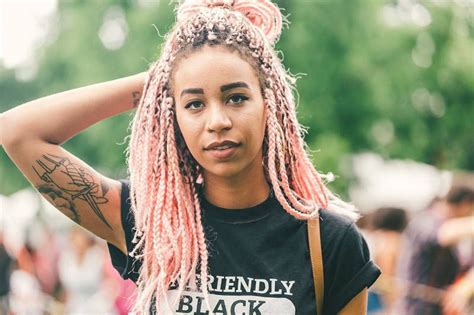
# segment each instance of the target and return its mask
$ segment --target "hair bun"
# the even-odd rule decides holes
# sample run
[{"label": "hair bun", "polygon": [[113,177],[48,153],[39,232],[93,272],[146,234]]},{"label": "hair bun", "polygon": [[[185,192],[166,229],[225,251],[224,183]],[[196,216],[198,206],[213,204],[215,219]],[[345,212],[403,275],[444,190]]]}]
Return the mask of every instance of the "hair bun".
[{"label": "hair bun", "polygon": [[178,8],[177,17],[177,21],[183,21],[197,13],[199,11],[206,8],[222,7],[239,12],[245,16],[252,24],[258,28],[265,34],[268,41],[272,44],[276,43],[282,31],[283,19],[281,12],[277,5],[268,0],[184,0]]}]

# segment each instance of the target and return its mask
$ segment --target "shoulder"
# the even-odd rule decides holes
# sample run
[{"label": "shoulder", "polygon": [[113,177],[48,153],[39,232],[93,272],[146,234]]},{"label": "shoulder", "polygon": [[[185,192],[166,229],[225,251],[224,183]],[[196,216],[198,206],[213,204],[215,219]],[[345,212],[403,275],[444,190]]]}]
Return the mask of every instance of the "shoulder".
[{"label": "shoulder", "polygon": [[340,214],[324,209],[320,210],[320,223],[321,243],[324,260],[329,263],[333,260],[354,255],[360,256],[362,260],[366,261],[370,260],[370,255],[366,239],[357,226],[354,220]]},{"label": "shoulder", "polygon": [[324,275],[324,309],[326,314],[334,314],[338,313],[356,296],[363,290],[371,286],[380,275],[380,270],[371,259],[369,250],[365,239],[353,220],[340,214],[335,213],[327,210],[320,210],[320,221],[321,243],[323,255]]},{"label": "shoulder", "polygon": [[141,261],[137,260],[128,254],[133,251],[135,245],[133,242],[135,227],[135,219],[134,214],[131,208],[130,193],[130,184],[128,179],[120,179],[121,187],[121,210],[122,228],[124,232],[126,248],[126,253],[112,244],[108,243],[109,254],[111,258],[112,264],[114,267],[124,279],[132,279],[135,283],[138,279],[139,271],[141,265]]},{"label": "shoulder", "polygon": [[360,237],[361,235],[353,220],[340,214],[324,209],[320,209],[320,220],[321,240],[323,245],[323,249],[329,245],[329,247],[333,247],[337,245],[345,239],[348,238]]},{"label": "shoulder", "polygon": [[320,218],[322,223],[327,226],[343,228],[343,227],[347,227],[353,223],[355,222],[351,219],[338,213],[325,209],[321,209],[320,212]]}]

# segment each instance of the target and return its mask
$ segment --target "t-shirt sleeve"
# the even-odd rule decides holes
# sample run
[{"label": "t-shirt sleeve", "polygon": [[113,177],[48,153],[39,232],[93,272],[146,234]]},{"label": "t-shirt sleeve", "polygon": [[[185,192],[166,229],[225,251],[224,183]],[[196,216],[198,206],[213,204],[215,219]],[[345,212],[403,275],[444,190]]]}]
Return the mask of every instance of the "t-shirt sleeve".
[{"label": "t-shirt sleeve", "polygon": [[346,226],[344,233],[338,244],[332,244],[338,247],[334,250],[334,255],[329,264],[324,266],[325,274],[329,273],[325,281],[324,314],[336,314],[354,297],[365,288],[370,287],[376,280],[380,276],[381,272],[377,265],[370,259],[369,249],[365,240],[355,224],[352,223]]},{"label": "t-shirt sleeve", "polygon": [[[135,282],[138,280],[139,270],[142,263],[129,255],[125,255],[122,251],[110,243],[107,243],[108,248],[112,263],[114,267],[119,273],[123,279],[130,279]],[[135,221],[134,218],[129,197],[129,183],[125,180],[120,180],[122,186],[121,193],[121,219],[126,241],[127,249],[127,253],[130,253],[134,247],[133,239],[134,233],[133,233]]]}]

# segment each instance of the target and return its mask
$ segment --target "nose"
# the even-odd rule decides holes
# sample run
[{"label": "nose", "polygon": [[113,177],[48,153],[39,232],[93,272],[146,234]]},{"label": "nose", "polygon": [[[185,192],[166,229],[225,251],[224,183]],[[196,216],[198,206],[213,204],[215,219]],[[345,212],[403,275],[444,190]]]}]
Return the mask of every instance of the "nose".
[{"label": "nose", "polygon": [[232,128],[232,121],[226,112],[222,105],[215,105],[209,107],[207,125],[207,130],[210,132],[219,132],[223,130],[228,130]]}]

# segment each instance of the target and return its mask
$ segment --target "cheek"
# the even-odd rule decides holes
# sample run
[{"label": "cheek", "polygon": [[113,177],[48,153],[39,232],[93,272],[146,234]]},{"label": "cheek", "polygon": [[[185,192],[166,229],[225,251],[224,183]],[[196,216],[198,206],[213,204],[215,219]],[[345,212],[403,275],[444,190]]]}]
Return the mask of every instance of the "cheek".
[{"label": "cheek", "polygon": [[240,124],[244,128],[246,135],[250,151],[250,155],[259,151],[262,145],[265,133],[266,125],[266,114],[264,109],[256,111],[252,111],[241,117]]},{"label": "cheek", "polygon": [[259,110],[252,113],[247,119],[247,124],[248,124],[253,127],[252,128],[256,136],[263,136],[264,132],[265,132],[266,122],[266,109],[265,105],[260,105],[262,106]]},{"label": "cheek", "polygon": [[197,153],[197,149],[199,146],[198,136],[199,134],[199,126],[195,120],[192,120],[177,112],[176,116],[177,120],[177,124],[179,129],[186,144],[192,155],[194,156],[195,150]]}]

